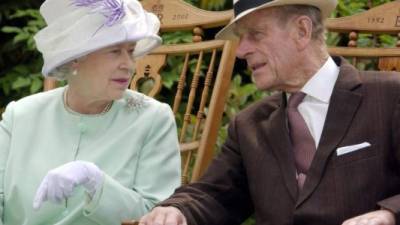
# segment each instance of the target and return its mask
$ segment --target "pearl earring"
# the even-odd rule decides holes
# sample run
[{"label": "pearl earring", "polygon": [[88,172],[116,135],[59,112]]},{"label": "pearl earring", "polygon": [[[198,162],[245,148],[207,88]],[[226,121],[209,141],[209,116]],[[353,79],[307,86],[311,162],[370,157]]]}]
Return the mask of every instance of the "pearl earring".
[{"label": "pearl earring", "polygon": [[72,75],[75,76],[77,75],[77,69],[75,69],[72,71]]}]

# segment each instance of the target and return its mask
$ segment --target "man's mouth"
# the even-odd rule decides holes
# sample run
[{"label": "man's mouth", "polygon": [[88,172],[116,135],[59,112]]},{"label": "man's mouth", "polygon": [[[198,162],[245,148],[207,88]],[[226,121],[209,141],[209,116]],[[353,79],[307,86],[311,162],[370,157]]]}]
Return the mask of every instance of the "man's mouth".
[{"label": "man's mouth", "polygon": [[253,72],[265,66],[267,64],[265,63],[259,63],[251,65],[251,69]]}]

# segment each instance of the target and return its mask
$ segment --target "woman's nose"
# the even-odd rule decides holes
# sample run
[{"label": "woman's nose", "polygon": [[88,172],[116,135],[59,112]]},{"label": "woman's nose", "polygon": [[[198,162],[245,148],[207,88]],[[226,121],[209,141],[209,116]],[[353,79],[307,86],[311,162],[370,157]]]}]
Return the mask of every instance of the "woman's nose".
[{"label": "woman's nose", "polygon": [[134,66],[134,58],[132,52],[128,50],[123,50],[121,55],[122,59],[122,65],[125,65],[127,68],[132,69]]}]

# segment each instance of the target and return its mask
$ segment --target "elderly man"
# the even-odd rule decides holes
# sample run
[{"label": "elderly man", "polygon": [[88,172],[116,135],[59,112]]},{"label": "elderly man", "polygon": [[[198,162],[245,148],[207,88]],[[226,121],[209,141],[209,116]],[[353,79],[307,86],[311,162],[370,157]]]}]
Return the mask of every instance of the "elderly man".
[{"label": "elderly man", "polygon": [[237,51],[237,56],[247,61],[256,85],[260,90],[273,90],[282,92],[263,99],[239,113],[230,124],[228,137],[220,153],[212,163],[204,176],[197,182],[177,189],[175,193],[139,221],[147,225],[173,225],[177,224],[206,225],[239,224],[254,213],[257,225],[339,225],[394,225],[400,214],[400,169],[400,75],[395,73],[371,72],[360,72],[341,58],[330,57],[325,46],[323,20],[336,8],[337,0],[234,0],[235,19],[218,34],[219,38],[239,38],[240,42]]}]

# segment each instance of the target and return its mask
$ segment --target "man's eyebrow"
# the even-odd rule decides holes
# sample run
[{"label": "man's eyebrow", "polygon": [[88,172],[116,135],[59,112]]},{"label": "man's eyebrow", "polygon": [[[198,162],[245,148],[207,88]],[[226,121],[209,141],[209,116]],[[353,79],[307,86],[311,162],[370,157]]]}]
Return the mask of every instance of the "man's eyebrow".
[{"label": "man's eyebrow", "polygon": [[233,31],[234,35],[239,36],[240,34],[238,30],[239,29],[234,28]]},{"label": "man's eyebrow", "polygon": [[248,29],[249,28],[245,28],[241,26],[237,25],[233,28],[233,32],[235,35],[239,35],[247,31]]}]

